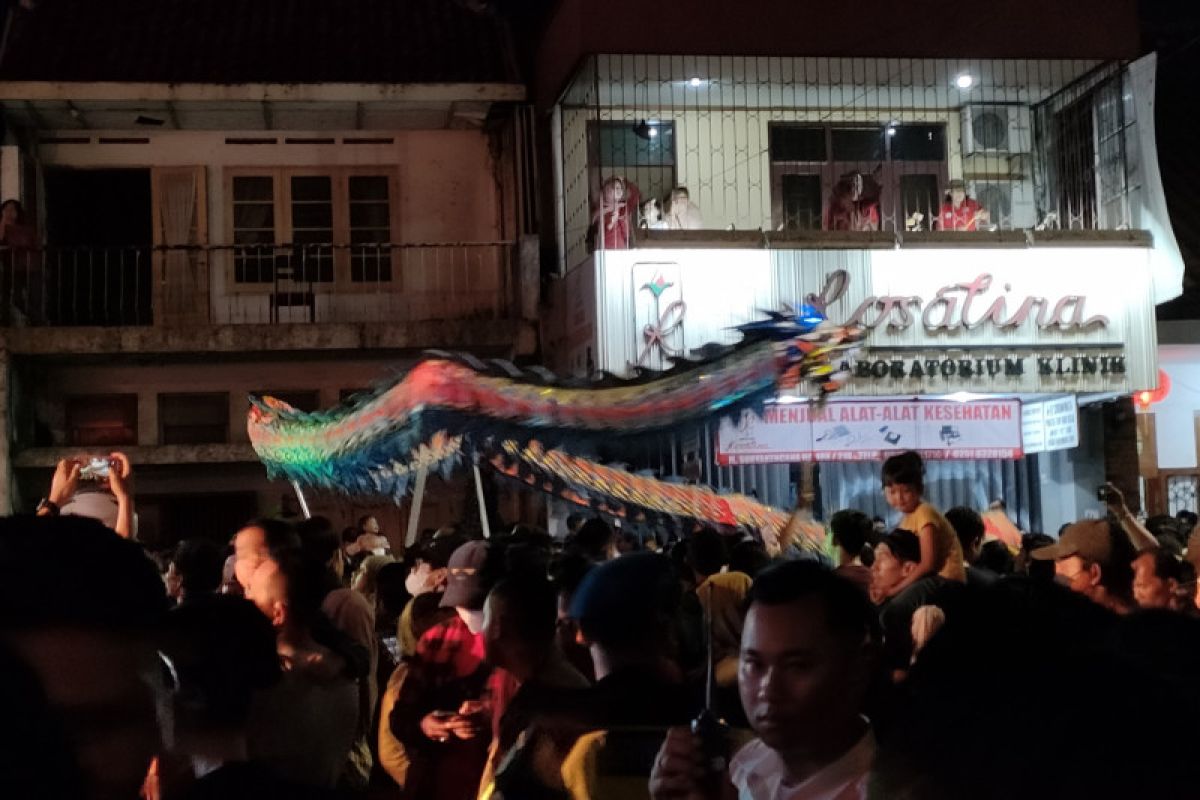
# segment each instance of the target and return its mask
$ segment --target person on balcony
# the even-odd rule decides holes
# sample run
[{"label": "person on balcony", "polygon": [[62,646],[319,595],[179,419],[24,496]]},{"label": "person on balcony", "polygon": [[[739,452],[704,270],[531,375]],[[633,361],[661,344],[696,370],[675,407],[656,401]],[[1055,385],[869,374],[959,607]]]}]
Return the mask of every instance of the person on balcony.
[{"label": "person on balcony", "polygon": [[826,212],[825,229],[832,231],[877,231],[880,227],[880,198],[883,190],[879,180],[882,168],[878,168],[869,175],[861,172],[853,172],[843,175],[833,187]]},{"label": "person on balcony", "polygon": [[967,195],[965,182],[961,180],[951,180],[945,203],[942,205],[937,224],[939,230],[950,231],[975,231],[990,222],[990,213],[976,200]]},{"label": "person on balcony", "polygon": [[666,220],[668,229],[681,230],[696,230],[705,228],[700,208],[690,201],[690,195],[686,187],[680,186],[672,190]]},{"label": "person on balcony", "polygon": [[607,179],[602,185],[598,204],[593,219],[590,246],[605,249],[629,249],[631,241],[630,233],[634,223],[634,212],[639,206],[639,192],[637,186],[621,177],[614,176]]}]

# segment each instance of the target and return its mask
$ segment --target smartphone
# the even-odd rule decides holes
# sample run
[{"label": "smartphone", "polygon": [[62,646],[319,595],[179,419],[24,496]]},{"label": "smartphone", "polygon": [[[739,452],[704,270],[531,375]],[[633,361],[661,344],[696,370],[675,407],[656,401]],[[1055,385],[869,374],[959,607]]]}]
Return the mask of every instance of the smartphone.
[{"label": "smartphone", "polygon": [[80,478],[87,480],[99,480],[108,479],[111,466],[109,460],[105,458],[94,457],[80,469]]}]

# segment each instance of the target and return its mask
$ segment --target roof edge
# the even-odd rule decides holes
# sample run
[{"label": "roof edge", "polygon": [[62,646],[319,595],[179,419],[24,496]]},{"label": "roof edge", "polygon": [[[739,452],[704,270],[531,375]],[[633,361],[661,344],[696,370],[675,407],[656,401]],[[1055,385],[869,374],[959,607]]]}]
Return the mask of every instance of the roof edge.
[{"label": "roof edge", "polygon": [[236,84],[136,82],[0,81],[0,97],[7,101],[62,100],[134,101],[191,101],[237,102],[254,101],[338,102],[356,101],[435,102],[459,101],[522,102],[527,98],[526,86],[519,83],[245,83]]}]

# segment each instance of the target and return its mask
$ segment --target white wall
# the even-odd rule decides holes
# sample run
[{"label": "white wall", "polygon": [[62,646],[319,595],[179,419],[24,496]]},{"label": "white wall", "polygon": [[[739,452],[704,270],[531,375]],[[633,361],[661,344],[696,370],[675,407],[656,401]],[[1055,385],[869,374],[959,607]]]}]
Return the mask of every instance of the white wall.
[{"label": "white wall", "polygon": [[1200,345],[1161,345],[1159,349],[1159,366],[1167,375],[1170,381],[1170,391],[1164,400],[1153,405],[1148,411],[1154,415],[1158,468],[1163,469],[1194,469],[1198,464],[1196,437],[1196,418],[1200,410]]},{"label": "white wall", "polygon": [[[205,165],[207,170],[210,243],[230,242],[225,226],[224,169],[239,167],[280,167],[395,166],[399,171],[401,228],[396,242],[494,241],[501,238],[499,195],[494,178],[494,165],[485,133],[469,130],[430,131],[312,132],[165,131],[148,134],[149,144],[102,144],[97,141],[111,134],[89,130],[93,144],[42,144],[37,154],[44,166],[104,168]],[[225,138],[276,138],[280,144],[226,145]],[[340,144],[345,137],[394,139],[391,144]],[[285,144],[285,139],[334,138],[335,144]],[[119,131],[111,136],[130,137],[130,131]]]}]

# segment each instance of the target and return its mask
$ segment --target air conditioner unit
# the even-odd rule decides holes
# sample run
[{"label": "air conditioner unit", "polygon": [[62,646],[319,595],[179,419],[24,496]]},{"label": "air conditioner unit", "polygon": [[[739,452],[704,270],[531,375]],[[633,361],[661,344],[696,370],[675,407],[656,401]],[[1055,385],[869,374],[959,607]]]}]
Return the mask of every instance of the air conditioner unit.
[{"label": "air conditioner unit", "polygon": [[1021,105],[968,105],[963,108],[961,114],[961,139],[964,156],[981,155],[1002,155],[1032,152],[1032,134],[1029,107]]},{"label": "air conditioner unit", "polygon": [[1002,230],[1019,230],[1032,228],[1037,224],[1033,187],[1031,181],[997,180],[976,180],[968,183],[968,192],[981,206],[989,211],[991,224],[995,225]]}]

